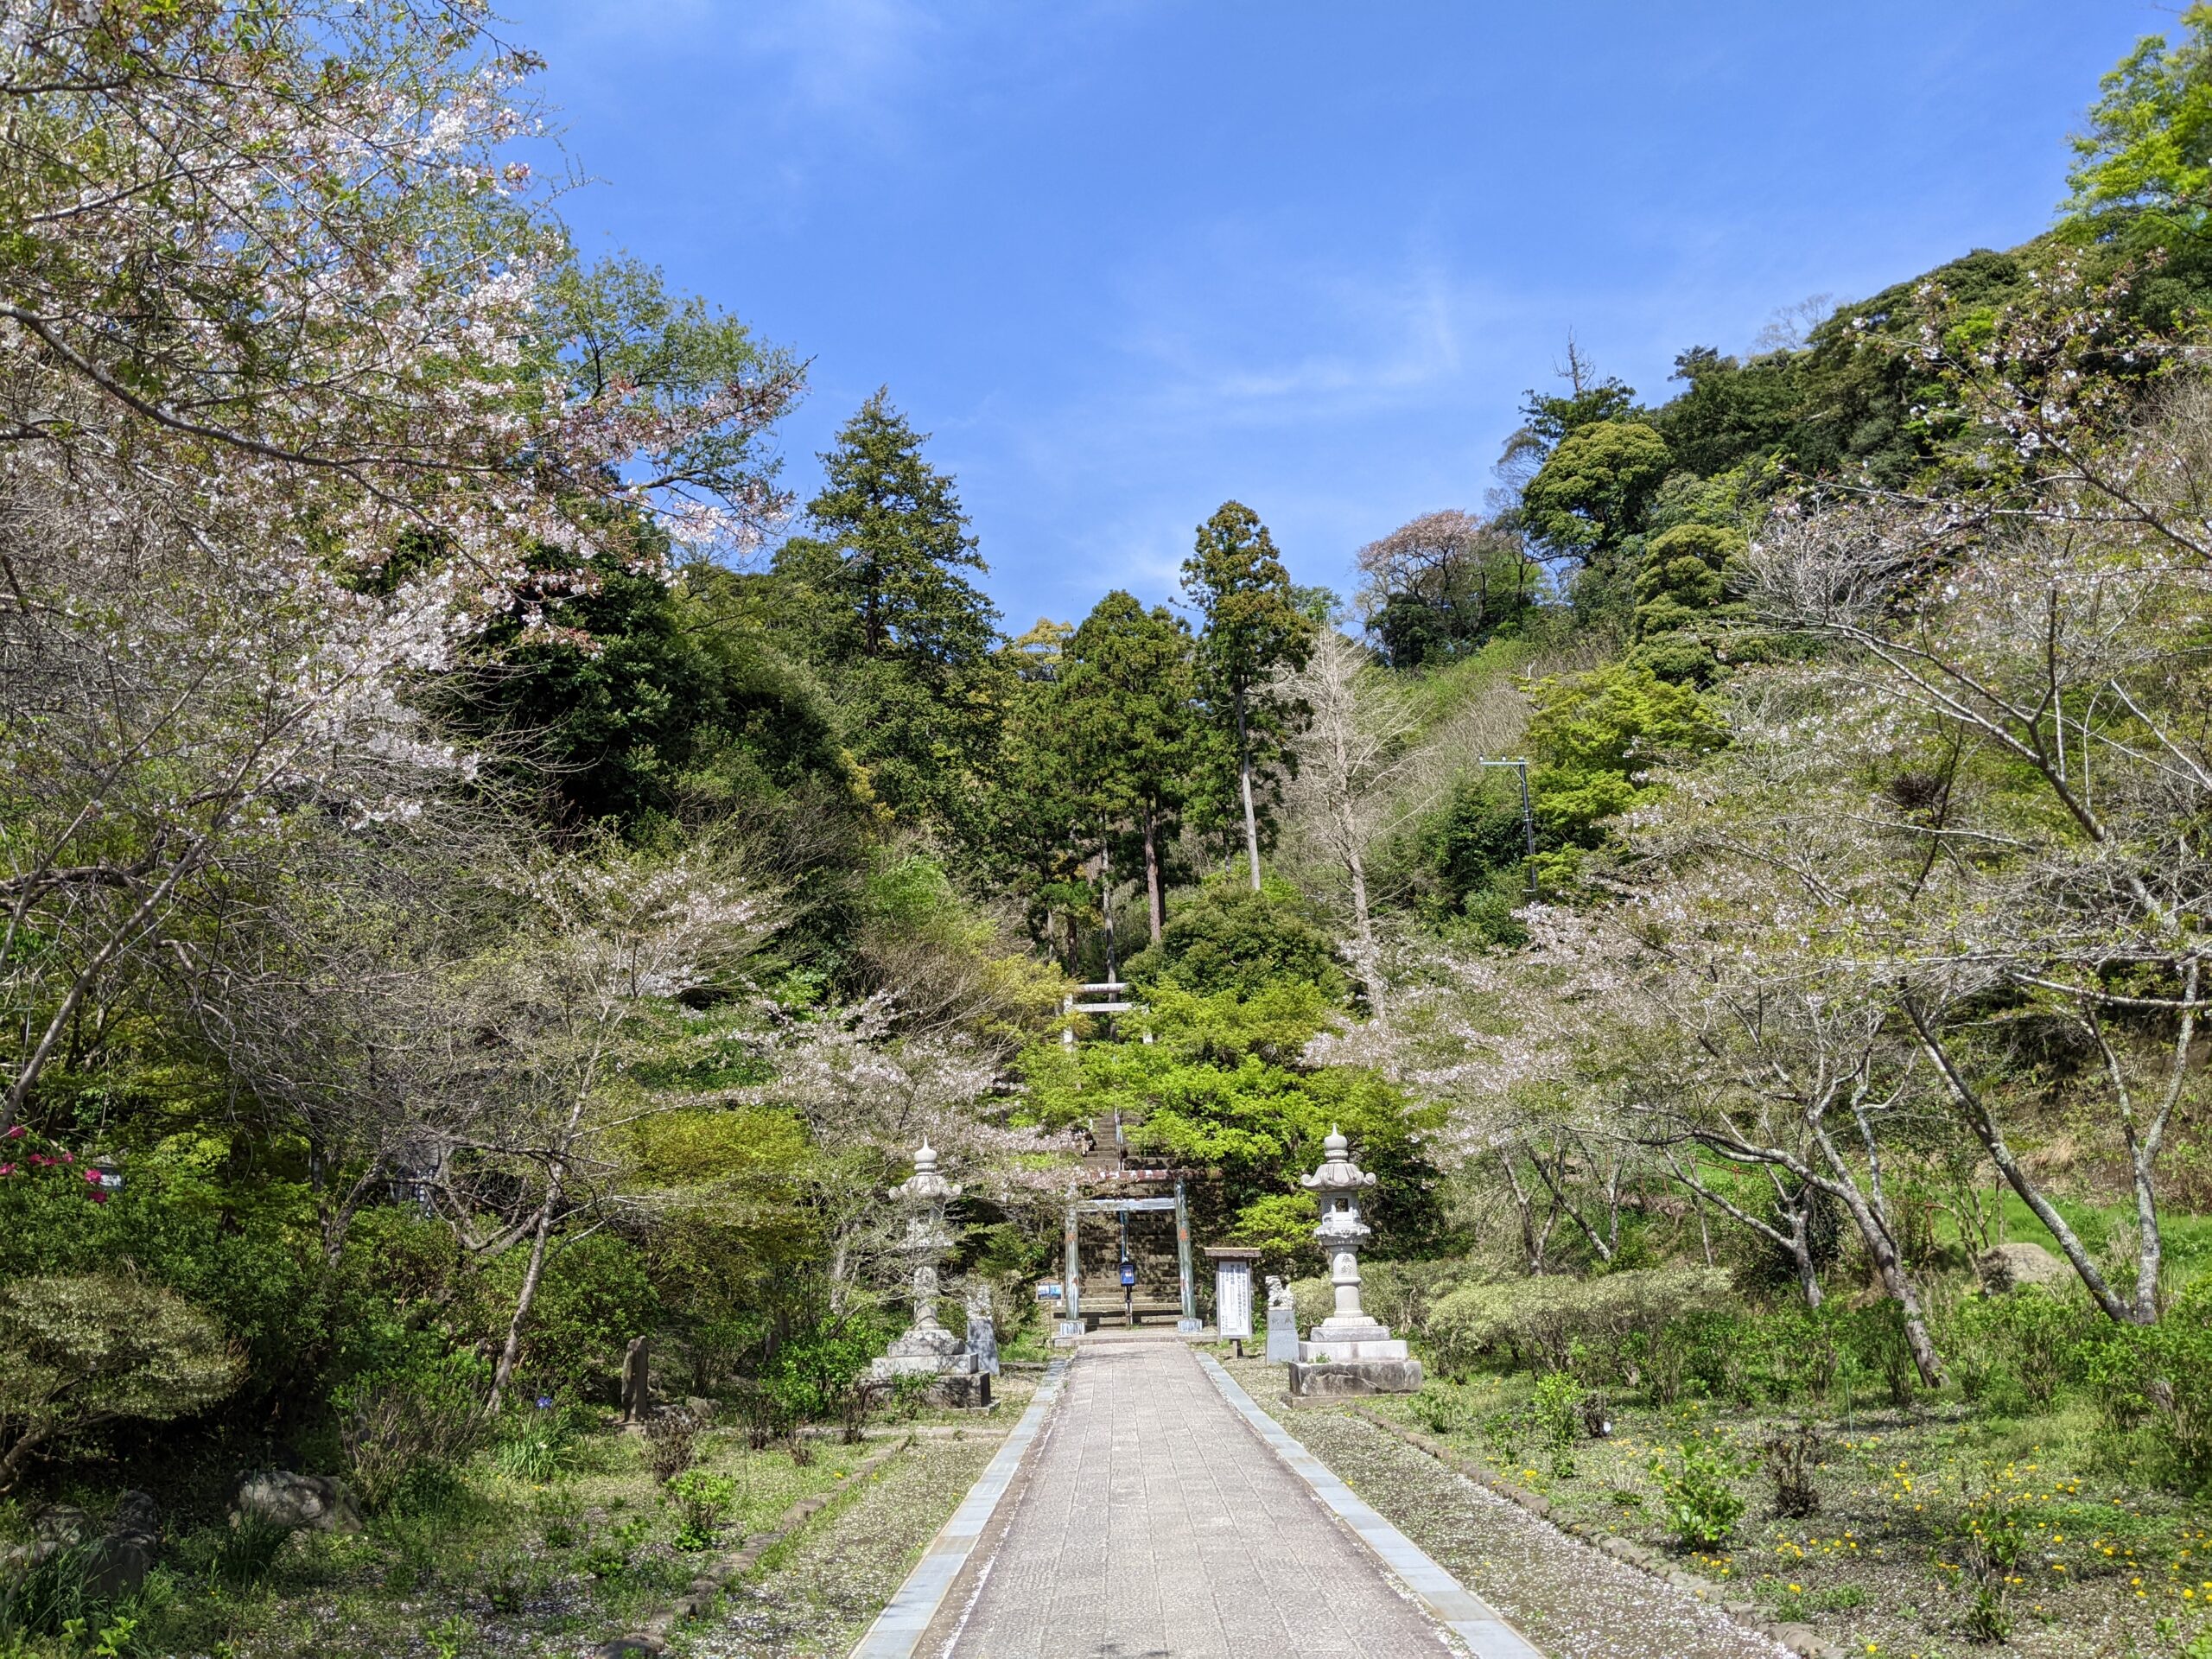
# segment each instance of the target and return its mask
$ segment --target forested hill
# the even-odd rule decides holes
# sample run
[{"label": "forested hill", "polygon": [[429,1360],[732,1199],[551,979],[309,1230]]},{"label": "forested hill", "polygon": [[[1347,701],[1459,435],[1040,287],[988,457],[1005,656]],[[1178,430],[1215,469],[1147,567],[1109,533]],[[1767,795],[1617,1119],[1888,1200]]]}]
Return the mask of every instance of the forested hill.
[{"label": "forested hill", "polygon": [[[804,500],[773,461],[806,360],[630,259],[590,262],[510,145],[529,125],[529,54],[403,0],[48,11],[22,27],[0,175],[0,1535],[28,1531],[36,1504],[158,1485],[200,1537],[207,1586],[276,1569],[224,1541],[230,1478],[273,1459],[356,1483],[373,1522],[357,1577],[397,1584],[431,1534],[601,1430],[631,1343],[651,1338],[666,1392],[750,1414],[752,1451],[883,1407],[865,1368],[911,1319],[889,1192],[926,1139],[957,1183],[945,1309],[995,1302],[1010,1355],[1040,1356],[1066,1192],[1102,1140],[1186,1173],[1198,1239],[1258,1248],[1270,1272],[1313,1270],[1311,1170],[1333,1124],[1379,1179],[1370,1215],[1398,1323],[1451,1377],[1542,1371],[1670,1410],[1685,1389],[1811,1408],[1804,1352],[1914,1410],[2014,1378],[2136,1491],[2196,1492],[2212,1467],[2204,1058],[2212,411],[2202,307],[2212,291],[2212,8],[2195,7],[2104,79],[2049,229],[1777,326],[1746,356],[1688,344],[1666,386],[1630,388],[1570,342],[1488,476],[1343,556],[1341,591],[1294,584],[1257,500],[1200,503],[1173,604],[1109,591],[1081,618],[1007,619],[918,392],[880,391],[842,423]],[[2026,1241],[2048,1255],[2049,1305],[1985,1300],[1976,1263]],[[53,1603],[34,1616],[0,1572],[0,1638],[82,1649]],[[1103,981],[1136,1006],[1109,1022],[1065,1003]],[[608,1533],[612,1576],[638,1567],[645,1534]]]}]

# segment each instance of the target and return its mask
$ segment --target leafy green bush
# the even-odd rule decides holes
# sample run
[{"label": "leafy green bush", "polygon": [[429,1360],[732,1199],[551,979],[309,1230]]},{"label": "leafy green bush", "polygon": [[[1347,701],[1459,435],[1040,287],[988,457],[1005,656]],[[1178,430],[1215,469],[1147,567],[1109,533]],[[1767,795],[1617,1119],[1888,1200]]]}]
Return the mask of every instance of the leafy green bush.
[{"label": "leafy green bush", "polygon": [[712,1547],[721,1523],[736,1500],[738,1488],[735,1478],[693,1468],[668,1482],[664,1497],[676,1510],[677,1517],[676,1541],[680,1549],[701,1550]]},{"label": "leafy green bush", "polygon": [[1431,1382],[1415,1394],[1411,1402],[1411,1408],[1417,1421],[1433,1434],[1449,1434],[1472,1426],[1473,1414],[1461,1390],[1448,1385]]},{"label": "leafy green bush", "polygon": [[760,1379],[779,1402],[786,1422],[836,1421],[844,1426],[855,1440],[871,1399],[867,1387],[870,1363],[889,1340],[890,1328],[873,1313],[858,1313],[817,1325],[790,1338],[781,1345]]},{"label": "leafy green bush", "polygon": [[2095,1319],[2066,1352],[2066,1362],[2094,1397],[2122,1461],[2158,1484],[2190,1494],[2212,1488],[2212,1279],[2201,1278],[2189,1285],[2154,1326],[2122,1326]]},{"label": "leafy green bush", "polygon": [[1630,1269],[1588,1280],[1548,1277],[1463,1286],[1439,1298],[1429,1314],[1427,1338],[1445,1370],[1461,1375],[1482,1357],[1500,1357],[1537,1370],[1573,1370],[1587,1382],[1640,1385],[1652,1370],[1679,1371],[1688,1320],[1704,1315],[1725,1318],[1738,1305],[1726,1272],[1700,1268]]},{"label": "leafy green bush", "polygon": [[[610,1388],[629,1340],[653,1330],[659,1319],[658,1299],[644,1255],[628,1241],[605,1231],[572,1241],[550,1255],[530,1319],[524,1328],[518,1373],[564,1396],[591,1387]],[[513,1250],[483,1276],[475,1334],[486,1339],[503,1337],[527,1253]]]},{"label": "leafy green bush", "polygon": [[1683,1548],[1713,1549],[1727,1544],[1747,1505],[1730,1482],[1731,1463],[1717,1444],[1704,1440],[1686,1442],[1671,1465],[1662,1454],[1654,1453],[1649,1470],[1662,1495],[1664,1524]]},{"label": "leafy green bush", "polygon": [[245,1368],[213,1320],[175,1292],[130,1275],[106,1273],[32,1276],[0,1286],[0,1491],[15,1483],[39,1448],[104,1422],[124,1419],[165,1421],[192,1414],[225,1397],[238,1385]]},{"label": "leafy green bush", "polygon": [[2050,1408],[2069,1380],[2082,1341],[2098,1338],[2105,1320],[2089,1306],[2085,1297],[2057,1294],[2043,1287],[2024,1287],[2001,1295],[1973,1298],[1961,1312],[1980,1338],[1991,1343],[2018,1381],[2031,1405],[2039,1410]]},{"label": "leafy green bush", "polygon": [[1210,880],[1173,912],[1158,944],[1130,959],[1126,970],[1132,982],[1148,988],[1162,984],[1205,995],[1230,989],[1250,997],[1287,980],[1319,987],[1331,1001],[1342,999],[1346,986],[1331,936],[1306,916],[1300,896],[1285,884],[1273,883],[1256,894],[1240,880]]},{"label": "leafy green bush", "polygon": [[[1993,1643],[2005,1641],[2014,1624],[2009,1604],[2018,1564],[2030,1540],[2033,1497],[2017,1470],[1986,1469],[1979,1486],[1969,1493],[1951,1533],[1936,1559],[1937,1574],[1952,1573],[1965,1599],[1960,1626],[1972,1640]],[[1957,1557],[1945,1562],[1945,1552]]]}]

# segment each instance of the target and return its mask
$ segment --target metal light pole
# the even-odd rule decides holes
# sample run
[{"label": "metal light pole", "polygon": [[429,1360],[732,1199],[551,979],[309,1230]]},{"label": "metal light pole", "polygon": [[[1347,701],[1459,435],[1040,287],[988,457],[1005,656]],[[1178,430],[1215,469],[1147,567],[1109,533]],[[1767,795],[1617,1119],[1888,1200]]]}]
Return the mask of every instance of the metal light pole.
[{"label": "metal light pole", "polygon": [[1509,768],[1516,770],[1518,776],[1526,853],[1525,861],[1529,898],[1533,902],[1537,897],[1536,877],[1534,862],[1536,850],[1529,780],[1529,761],[1525,759],[1503,759],[1497,760],[1483,760],[1478,762],[1482,769]]}]

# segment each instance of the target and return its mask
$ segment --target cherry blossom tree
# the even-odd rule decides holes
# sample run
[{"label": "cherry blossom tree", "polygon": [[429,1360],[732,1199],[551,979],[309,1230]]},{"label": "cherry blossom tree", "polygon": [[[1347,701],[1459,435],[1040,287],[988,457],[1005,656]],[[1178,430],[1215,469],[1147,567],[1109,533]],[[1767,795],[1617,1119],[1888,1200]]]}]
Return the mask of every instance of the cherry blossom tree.
[{"label": "cherry blossom tree", "polygon": [[[2190,1054],[2203,1007],[2204,900],[2212,881],[2200,828],[2212,781],[2205,724],[2203,616],[2212,598],[2212,564],[2202,543],[2212,452],[2212,395],[2194,380],[2177,379],[2133,427],[2099,438],[2055,407],[2017,417],[2019,445],[2052,466],[1997,502],[1858,500],[1777,516],[1748,561],[1752,600],[1766,622],[1819,643],[1820,657],[1796,677],[1799,717],[1744,736],[1767,747],[1816,750],[1886,889],[1877,926],[1851,945],[1863,978],[1882,981],[1945,1096],[1997,1171],[2048,1229],[2100,1307],[2118,1321],[2154,1321],[2162,1261],[2157,1171],[2176,1117],[2196,1096]],[[2095,1140],[2116,1157],[2136,1211],[2133,1286],[2109,1283],[2094,1250],[2065,1220],[2013,1144],[2025,1113],[2046,1121],[2063,1099],[2094,1100]],[[2043,1090],[1990,1084],[1991,1067],[2031,1048],[2061,1057]]]},{"label": "cherry blossom tree", "polygon": [[703,550],[741,548],[782,506],[760,437],[797,392],[798,369],[725,319],[669,300],[640,267],[579,268],[544,190],[502,148],[537,127],[524,85],[533,63],[495,41],[474,7],[308,0],[148,9],[64,0],[12,16],[0,43],[0,213],[11,231],[0,261],[0,965],[13,1047],[0,1071],[0,1129],[19,1118],[42,1077],[189,927],[185,919],[226,868],[257,860],[306,819],[362,824],[405,818],[472,763],[423,729],[405,694],[420,677],[443,670],[490,617],[533,606],[603,546],[638,558],[639,514]]}]

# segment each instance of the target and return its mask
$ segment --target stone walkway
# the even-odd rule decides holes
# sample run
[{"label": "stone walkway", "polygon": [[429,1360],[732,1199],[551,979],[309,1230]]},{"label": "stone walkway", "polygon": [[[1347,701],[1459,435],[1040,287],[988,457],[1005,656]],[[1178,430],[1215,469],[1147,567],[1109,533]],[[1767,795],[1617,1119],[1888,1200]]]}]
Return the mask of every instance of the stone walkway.
[{"label": "stone walkway", "polygon": [[1373,1554],[1323,1507],[1313,1491],[1252,1433],[1177,1337],[1139,1332],[1118,1340],[1085,1342],[1023,1471],[915,1652],[930,1659],[1440,1659],[1459,1648],[1383,1571]]}]

